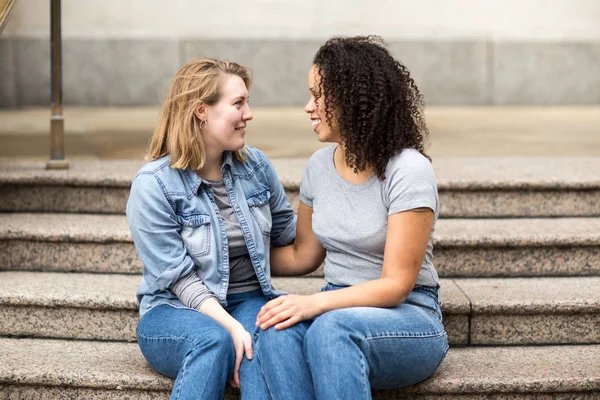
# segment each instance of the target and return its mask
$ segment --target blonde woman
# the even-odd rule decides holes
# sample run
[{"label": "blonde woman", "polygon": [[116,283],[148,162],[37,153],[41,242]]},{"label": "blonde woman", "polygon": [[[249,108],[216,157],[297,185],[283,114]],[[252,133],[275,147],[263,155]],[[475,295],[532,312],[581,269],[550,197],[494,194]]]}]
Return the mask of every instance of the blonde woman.
[{"label": "blonde woman", "polygon": [[230,61],[202,58],[185,64],[174,77],[147,155],[148,162],[134,178],[127,207],[127,216],[136,249],[143,263],[143,277],[137,293],[141,318],[137,330],[137,339],[143,355],[156,371],[175,379],[171,399],[222,399],[228,380],[235,387],[240,387],[243,399],[266,399],[270,397],[257,360],[253,356],[253,335],[257,314],[262,306],[279,294],[271,285],[269,247],[288,245],[294,240],[296,220],[274,169],[262,152],[245,144],[246,127],[252,116],[248,102],[251,77],[245,67]]}]

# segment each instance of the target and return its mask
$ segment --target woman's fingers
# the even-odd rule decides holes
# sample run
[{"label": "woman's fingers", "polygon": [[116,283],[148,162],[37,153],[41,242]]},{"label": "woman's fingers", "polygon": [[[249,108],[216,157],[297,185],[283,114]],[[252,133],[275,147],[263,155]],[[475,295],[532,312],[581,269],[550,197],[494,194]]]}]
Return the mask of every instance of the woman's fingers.
[{"label": "woman's fingers", "polygon": [[230,384],[236,388],[240,388],[240,384],[239,369],[241,364],[243,360],[244,355],[249,359],[253,359],[252,339],[249,333],[240,325],[239,328],[232,333],[234,343],[236,360],[235,361],[234,373]]},{"label": "woman's fingers", "polygon": [[251,360],[253,357],[252,339],[250,335],[248,334],[244,342],[245,348],[245,354],[247,359]]},{"label": "woman's fingers", "polygon": [[273,326],[279,323],[288,319],[293,316],[293,313],[289,310],[282,310],[282,311],[276,314],[271,318],[262,323],[261,322],[260,328],[264,330],[268,329]]},{"label": "woman's fingers", "polygon": [[301,318],[297,316],[292,316],[292,317],[281,323],[275,325],[275,329],[278,330],[282,330],[290,327],[296,324],[301,321]]},{"label": "woman's fingers", "polygon": [[285,296],[281,296],[268,302],[262,307],[257,316],[257,320],[261,318],[261,316],[262,316],[268,312],[273,308],[281,304]]}]

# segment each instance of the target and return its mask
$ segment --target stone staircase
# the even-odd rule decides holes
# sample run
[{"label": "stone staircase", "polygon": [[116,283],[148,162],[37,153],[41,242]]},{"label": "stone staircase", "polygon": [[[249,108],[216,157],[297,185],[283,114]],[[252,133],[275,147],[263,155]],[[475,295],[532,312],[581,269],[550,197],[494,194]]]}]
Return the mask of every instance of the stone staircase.
[{"label": "stone staircase", "polygon": [[[435,264],[442,278],[443,314],[452,347],[442,367],[427,381],[401,390],[373,391],[376,399],[600,399],[600,158],[475,158],[434,160],[442,206],[434,243]],[[43,162],[18,162],[0,161],[0,399],[168,399],[172,381],[150,370],[135,343],[135,328],[138,318],[135,292],[140,281],[141,264],[134,250],[124,214],[130,181],[142,163],[138,161],[72,161],[70,171],[45,171]],[[273,161],[291,201],[297,208],[299,179],[305,159],[277,159]],[[323,284],[322,269],[306,277],[275,278],[276,287],[295,293],[315,293]],[[238,399],[238,392],[229,389],[227,399]]]}]

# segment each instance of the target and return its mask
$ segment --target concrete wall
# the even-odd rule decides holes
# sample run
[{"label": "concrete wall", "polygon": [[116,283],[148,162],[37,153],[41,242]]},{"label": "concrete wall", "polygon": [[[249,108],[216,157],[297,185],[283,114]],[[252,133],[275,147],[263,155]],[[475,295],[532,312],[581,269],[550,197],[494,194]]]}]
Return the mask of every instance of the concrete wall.
[{"label": "concrete wall", "polygon": [[[198,56],[228,57],[251,67],[255,76],[255,85],[251,93],[254,105],[302,105],[307,99],[306,76],[312,56],[325,39],[333,35],[378,34],[386,38],[393,53],[408,66],[425,95],[426,102],[433,105],[548,104],[600,104],[600,1],[592,0],[330,0],[209,0],[63,0],[64,99],[66,104],[91,105],[139,105],[158,104],[163,98],[170,78],[184,62]],[[0,107],[48,104],[49,99],[49,0],[19,0],[0,40]]]}]

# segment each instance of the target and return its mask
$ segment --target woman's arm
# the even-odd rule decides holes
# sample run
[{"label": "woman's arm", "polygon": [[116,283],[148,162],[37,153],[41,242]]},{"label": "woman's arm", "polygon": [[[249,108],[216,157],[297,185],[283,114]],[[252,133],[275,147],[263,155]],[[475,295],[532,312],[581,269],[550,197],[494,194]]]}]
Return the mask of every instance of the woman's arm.
[{"label": "woman's arm", "polygon": [[283,247],[275,247],[271,248],[271,271],[273,275],[286,276],[303,275],[314,271],[320,266],[325,257],[325,250],[315,236],[312,227],[312,218],[313,208],[306,205],[300,201],[299,207],[295,242],[291,245]]},{"label": "woman's arm", "polygon": [[398,213],[388,216],[388,230],[386,236],[382,274],[379,279],[374,280],[339,290],[322,292],[306,296],[296,295],[282,296],[267,303],[258,315],[257,324],[262,329],[267,329],[273,325],[277,329],[284,329],[293,325],[300,321],[313,318],[327,311],[343,308],[361,306],[384,307],[391,307],[400,304],[410,293],[417,279],[425,254],[434,218],[434,212],[430,209],[418,209]]},{"label": "woman's arm", "polygon": [[[180,234],[180,227],[176,220],[175,213],[171,207],[155,177],[150,174],[137,175],[132,185],[127,205],[127,218],[136,249],[144,265],[143,272],[144,279],[154,292],[169,290],[181,280],[195,273],[195,264],[187,252]],[[236,349],[236,367],[232,384],[239,387],[238,367],[245,351],[247,358],[252,358],[251,337],[236,320],[227,313],[213,296],[202,302],[197,309],[215,320],[227,329],[232,335]],[[202,281],[198,278],[199,283],[203,286]],[[186,305],[191,308],[191,303]]]}]

